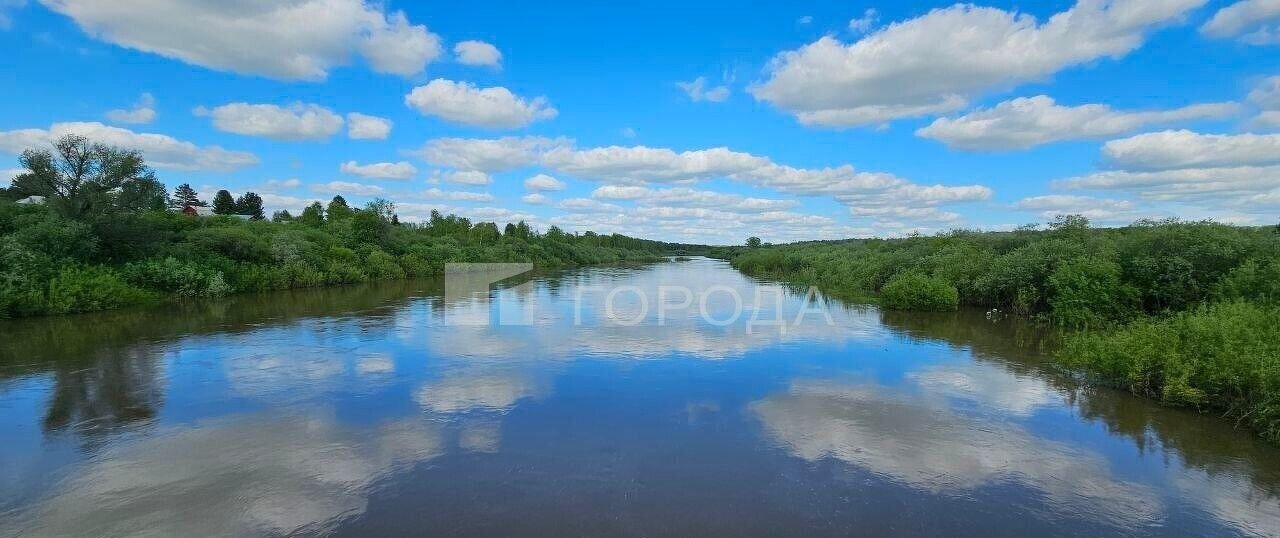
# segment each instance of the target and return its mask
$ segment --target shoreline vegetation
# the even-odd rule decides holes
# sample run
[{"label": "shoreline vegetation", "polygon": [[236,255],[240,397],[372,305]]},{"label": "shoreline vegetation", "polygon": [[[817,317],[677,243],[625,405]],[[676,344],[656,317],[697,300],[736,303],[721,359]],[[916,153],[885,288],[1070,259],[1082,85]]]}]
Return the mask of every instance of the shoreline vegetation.
[{"label": "shoreline vegetation", "polygon": [[82,313],[181,298],[216,297],[237,293],[337,285],[441,275],[447,262],[529,262],[540,268],[658,260],[671,245],[614,234],[568,233],[554,226],[541,233],[523,222],[497,225],[433,211],[428,222],[401,223],[392,202],[380,199],[355,209],[337,195],[325,206],[316,201],[296,217],[282,210],[266,220],[260,195],[250,192],[237,197],[220,190],[209,207],[189,185],[180,185],[171,196],[136,152],[93,143],[75,135],[58,140],[51,150],[27,150],[20,160],[27,171],[15,177],[10,188],[0,190],[0,318]]},{"label": "shoreline vegetation", "polygon": [[1114,386],[1173,405],[1220,413],[1280,444],[1280,227],[1241,227],[1208,222],[1140,221],[1123,228],[1092,228],[1083,216],[1061,216],[1043,229],[1031,224],[1008,232],[956,231],[897,239],[859,239],[768,245],[753,237],[740,247],[683,245],[612,235],[567,233],[553,226],[541,233],[522,222],[499,225],[433,212],[425,223],[401,223],[393,202],[379,199],[355,209],[337,195],[326,205],[315,201],[296,217],[280,210],[267,220],[259,194],[217,192],[210,207],[189,184],[170,193],[135,151],[109,147],[72,135],[58,140],[50,150],[27,150],[20,160],[25,169],[7,189],[0,188],[0,319],[96,311],[183,298],[216,297],[237,293],[340,285],[440,275],[451,262],[527,262],[545,268],[659,260],[663,256],[707,255],[727,260],[744,274],[818,287],[833,297],[869,299],[890,310],[954,312],[960,304],[989,308],[988,316],[1023,315],[1052,325],[1064,333],[1056,361],[1093,381]]},{"label": "shoreline vegetation", "polygon": [[725,259],[745,274],[817,287],[836,297],[871,297],[887,310],[954,311],[960,304],[988,308],[991,316],[1024,315],[1054,326],[1063,333],[1063,344],[1056,354],[1056,362],[1093,382],[1114,386],[1170,405],[1217,413],[1252,429],[1271,443],[1280,443],[1280,227],[1241,227],[1210,222],[1140,221],[1122,228],[1092,228],[1083,216],[1061,216],[1044,229],[1030,224],[1008,233],[955,230],[933,236],[793,243],[785,245],[763,245],[753,237],[746,246],[716,248],[709,255]]}]

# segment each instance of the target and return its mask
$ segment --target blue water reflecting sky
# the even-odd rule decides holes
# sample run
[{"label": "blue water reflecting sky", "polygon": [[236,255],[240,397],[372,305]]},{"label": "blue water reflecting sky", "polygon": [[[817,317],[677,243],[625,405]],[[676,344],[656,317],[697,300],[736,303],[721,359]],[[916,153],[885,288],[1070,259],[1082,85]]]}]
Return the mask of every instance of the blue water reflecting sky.
[{"label": "blue water reflecting sky", "polygon": [[[936,315],[890,313],[790,290],[776,297],[719,261],[699,259],[643,267],[592,269],[534,277],[482,295],[449,298],[430,282],[395,288],[257,296],[177,319],[165,309],[108,320],[130,332],[70,341],[52,339],[32,321],[4,326],[16,338],[7,345],[0,395],[0,515],[0,535],[262,535],[295,533],[496,535],[845,535],[856,533],[887,535],[1273,535],[1280,531],[1280,452],[1210,418],[1161,408],[1120,393],[1078,387],[1044,362],[1054,336],[1018,320],[989,321],[979,313]],[[655,308],[662,287],[688,286],[695,299],[689,309],[669,308]],[[738,307],[722,289],[705,301],[713,323],[700,315],[698,297],[718,285],[742,296],[741,320],[721,325]],[[785,326],[746,325],[754,319],[786,319]],[[109,321],[84,317],[87,328]]]}]

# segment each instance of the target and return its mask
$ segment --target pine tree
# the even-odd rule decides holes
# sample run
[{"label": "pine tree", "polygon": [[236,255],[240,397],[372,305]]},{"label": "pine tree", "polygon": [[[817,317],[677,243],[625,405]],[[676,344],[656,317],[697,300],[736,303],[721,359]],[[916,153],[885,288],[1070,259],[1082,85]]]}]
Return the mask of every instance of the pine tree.
[{"label": "pine tree", "polygon": [[342,220],[350,217],[354,213],[343,197],[339,195],[335,195],[328,205],[326,212],[330,221]]},{"label": "pine tree", "polygon": [[219,190],[214,196],[212,205],[214,214],[227,215],[236,214],[236,202],[229,191],[225,190]]},{"label": "pine tree", "polygon": [[249,215],[252,220],[263,220],[265,217],[262,198],[257,194],[253,192],[247,192],[235,201],[235,213],[241,215]]},{"label": "pine tree", "polygon": [[198,194],[189,184],[184,183],[176,188],[172,199],[176,206],[181,207],[191,206],[196,207],[205,207],[207,204],[199,199]]}]

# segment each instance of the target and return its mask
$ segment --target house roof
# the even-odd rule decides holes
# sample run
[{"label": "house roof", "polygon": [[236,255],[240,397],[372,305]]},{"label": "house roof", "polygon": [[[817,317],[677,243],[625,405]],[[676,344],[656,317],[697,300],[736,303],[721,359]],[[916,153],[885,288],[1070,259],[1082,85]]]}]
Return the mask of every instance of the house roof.
[{"label": "house roof", "polygon": [[30,196],[16,201],[16,203],[21,204],[44,204],[46,201],[46,197],[42,196]]}]

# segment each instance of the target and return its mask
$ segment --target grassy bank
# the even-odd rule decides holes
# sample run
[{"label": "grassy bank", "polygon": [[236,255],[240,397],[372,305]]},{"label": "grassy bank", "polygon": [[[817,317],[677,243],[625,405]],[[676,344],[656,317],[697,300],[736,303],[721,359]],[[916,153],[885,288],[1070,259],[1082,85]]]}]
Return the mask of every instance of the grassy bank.
[{"label": "grassy bank", "polygon": [[44,205],[20,205],[0,200],[0,318],[95,311],[180,297],[212,297],[241,292],[336,285],[442,274],[446,262],[531,262],[540,268],[656,259],[663,250],[663,244],[616,235],[568,234],[554,228],[539,234],[519,222],[502,231],[493,223],[473,223],[462,217],[436,215],[424,224],[393,224],[389,217],[372,207],[308,221],[297,219],[281,222],[223,217],[193,217],[165,210],[119,211],[73,220]]},{"label": "grassy bank", "polygon": [[1156,399],[1166,404],[1220,413],[1239,424],[1249,426],[1272,443],[1280,443],[1280,307],[1237,300],[1207,305],[1166,317],[1139,320],[1118,329],[1095,334],[1083,333],[1069,335],[1058,357],[1066,365],[1088,372],[1093,379]]},{"label": "grassy bank", "polygon": [[1180,311],[1221,298],[1265,295],[1264,283],[1280,275],[1280,236],[1273,227],[1242,227],[1203,222],[1147,221],[1123,228],[1090,228],[1086,219],[1070,217],[1057,220],[1042,231],[1028,227],[1012,232],[976,232],[959,230],[933,236],[801,243],[775,246],[725,248],[716,253],[747,274],[815,285],[841,296],[877,296],[886,308],[912,310],[953,310],[961,303],[1037,317],[1065,328],[1106,328],[1144,316]]},{"label": "grassy bank", "polygon": [[1280,231],[1272,227],[1241,227],[1206,222],[1144,221],[1125,228],[1095,229],[1081,217],[1064,217],[1042,230],[1029,227],[1006,233],[958,231],[932,236],[726,248],[716,252],[745,273],[816,286],[837,296],[873,295],[885,309],[947,311],[963,304],[994,308],[1039,319],[1065,332],[1059,361],[1099,382],[1121,387],[1167,404],[1220,413],[1250,427],[1273,442],[1280,442],[1280,283]]},{"label": "grassy bank", "polygon": [[618,235],[568,234],[553,226],[543,234],[522,222],[499,225],[433,212],[427,223],[401,224],[393,203],[379,198],[359,209],[337,195],[325,206],[316,201],[295,218],[284,210],[266,220],[261,196],[250,191],[236,197],[224,190],[215,194],[210,208],[188,184],[179,185],[171,195],[136,150],[108,146],[76,135],[65,135],[47,149],[29,148],[19,159],[25,170],[14,177],[10,186],[0,190],[0,318],[95,311],[180,297],[215,297],[233,293],[347,284],[442,274],[449,262],[530,262],[539,268],[655,259],[672,246]]}]

